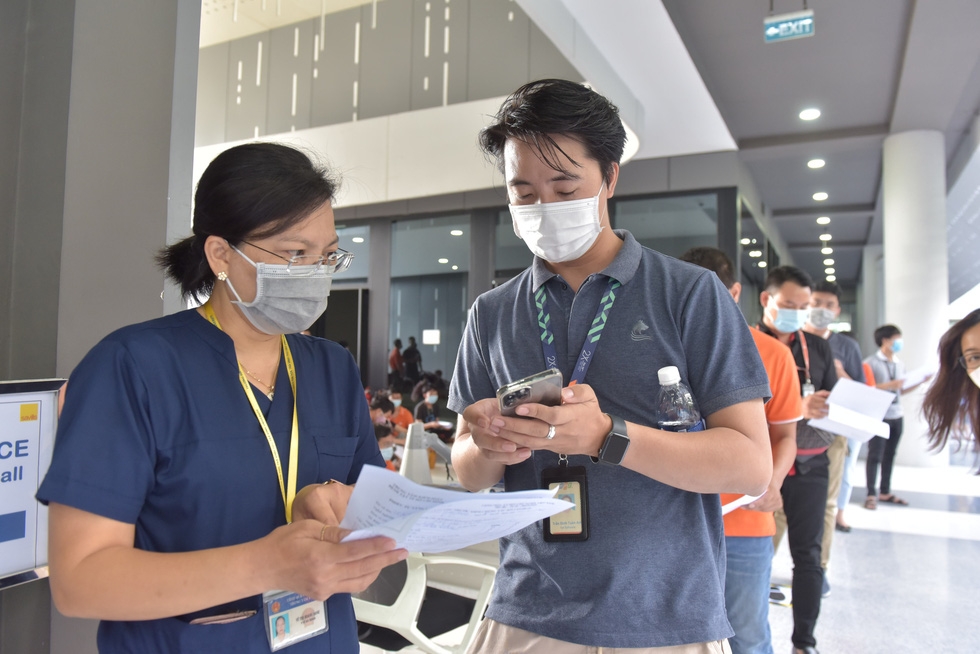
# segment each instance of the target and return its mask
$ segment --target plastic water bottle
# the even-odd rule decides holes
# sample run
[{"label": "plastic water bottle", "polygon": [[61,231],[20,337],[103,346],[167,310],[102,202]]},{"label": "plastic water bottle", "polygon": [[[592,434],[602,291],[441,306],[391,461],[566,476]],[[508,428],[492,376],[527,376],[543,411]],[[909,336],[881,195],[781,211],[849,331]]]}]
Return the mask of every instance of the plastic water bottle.
[{"label": "plastic water bottle", "polygon": [[705,429],[699,410],[690,390],[681,380],[679,369],[675,366],[662,367],[658,372],[658,376],[661,387],[658,404],[658,428],[667,431],[680,432],[699,431]]}]

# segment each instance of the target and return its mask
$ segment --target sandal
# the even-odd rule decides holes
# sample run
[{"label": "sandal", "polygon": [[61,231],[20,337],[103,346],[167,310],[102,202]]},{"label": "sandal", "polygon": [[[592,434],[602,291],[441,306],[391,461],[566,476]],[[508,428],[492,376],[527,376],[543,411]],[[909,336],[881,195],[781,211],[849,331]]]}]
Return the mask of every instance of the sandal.
[{"label": "sandal", "polygon": [[908,501],[891,494],[887,496],[887,497],[883,495],[879,497],[879,501],[892,504],[903,506],[907,506],[909,505]]},{"label": "sandal", "polygon": [[864,503],[864,507],[869,510],[876,510],[877,506],[877,497],[873,496],[868,496]]}]

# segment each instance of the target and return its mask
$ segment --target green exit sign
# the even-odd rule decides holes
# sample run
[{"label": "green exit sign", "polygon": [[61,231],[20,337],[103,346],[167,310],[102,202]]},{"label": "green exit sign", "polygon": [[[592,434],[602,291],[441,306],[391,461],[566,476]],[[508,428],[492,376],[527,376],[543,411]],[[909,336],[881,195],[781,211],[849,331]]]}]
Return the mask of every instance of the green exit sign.
[{"label": "green exit sign", "polygon": [[764,21],[764,41],[768,43],[805,37],[812,36],[814,32],[814,15],[812,10],[796,12],[767,17]]}]

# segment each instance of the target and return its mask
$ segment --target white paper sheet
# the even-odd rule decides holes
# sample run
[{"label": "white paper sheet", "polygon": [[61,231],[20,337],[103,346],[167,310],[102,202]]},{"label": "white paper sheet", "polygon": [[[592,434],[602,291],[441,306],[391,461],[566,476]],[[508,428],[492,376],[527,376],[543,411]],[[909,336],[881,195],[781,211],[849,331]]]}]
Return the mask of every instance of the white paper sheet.
[{"label": "white paper sheet", "polygon": [[862,441],[868,441],[874,436],[888,437],[889,433],[888,425],[881,421],[894,399],[894,393],[882,390],[849,379],[839,379],[828,397],[828,417],[809,421],[811,426]]},{"label": "white paper sheet", "polygon": [[744,495],[722,506],[722,515],[726,515],[731,512],[752,502],[763,496],[761,495],[756,496],[748,495]]},{"label": "white paper sheet", "polygon": [[502,493],[475,494],[419,485],[391,471],[373,466],[365,466],[362,470],[340,526],[353,531],[344,541],[380,536],[392,537],[399,546],[413,552],[436,553],[459,549],[507,535],[537,521],[571,508],[572,503],[554,498],[554,490],[537,490]]},{"label": "white paper sheet", "polygon": [[902,391],[923,382],[930,376],[935,373],[935,368],[931,366],[923,366],[914,370],[907,372],[903,382]]}]

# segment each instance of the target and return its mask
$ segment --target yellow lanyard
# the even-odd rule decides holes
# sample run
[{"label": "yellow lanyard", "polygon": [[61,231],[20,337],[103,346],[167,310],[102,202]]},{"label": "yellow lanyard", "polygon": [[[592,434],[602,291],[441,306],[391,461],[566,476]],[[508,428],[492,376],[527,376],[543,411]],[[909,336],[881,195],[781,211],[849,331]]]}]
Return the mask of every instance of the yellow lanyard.
[{"label": "yellow lanyard", "polygon": [[[288,492],[283,476],[281,462],[278,449],[266,420],[257,402],[241,363],[239,363],[239,380],[247,396],[254,413],[267,439],[275,465],[284,504],[287,523],[292,522],[292,507],[296,492],[299,444],[297,406],[296,379],[294,362],[285,335],[281,335],[281,343],[293,398],[293,410],[289,458],[288,483]],[[209,321],[219,329],[221,327],[209,300],[203,307]]]}]

